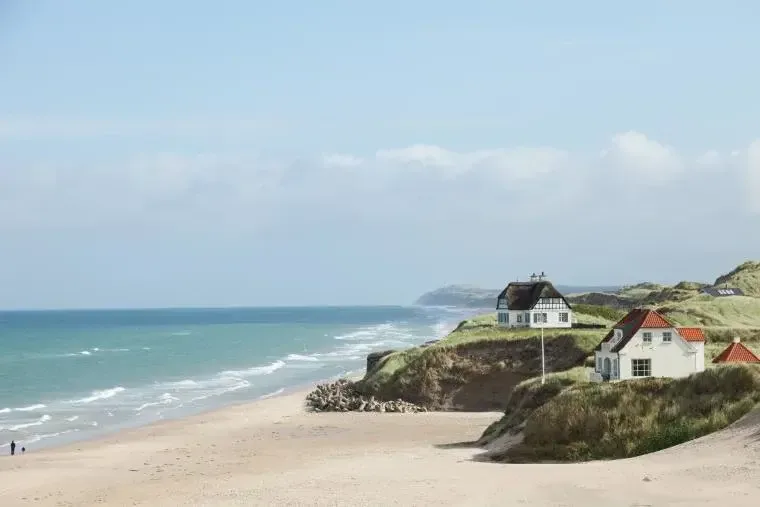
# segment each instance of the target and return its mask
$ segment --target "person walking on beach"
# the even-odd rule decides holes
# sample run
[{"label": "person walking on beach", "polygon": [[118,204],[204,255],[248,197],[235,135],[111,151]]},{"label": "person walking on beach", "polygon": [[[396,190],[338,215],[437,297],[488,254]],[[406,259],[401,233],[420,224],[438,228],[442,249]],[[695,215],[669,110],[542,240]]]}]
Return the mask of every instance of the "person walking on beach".
[{"label": "person walking on beach", "polygon": [[10,445],[11,455],[12,457],[15,453],[16,444],[15,441],[12,441]]},{"label": "person walking on beach", "polygon": [[22,447],[21,451],[23,456],[25,453],[25,447]]}]

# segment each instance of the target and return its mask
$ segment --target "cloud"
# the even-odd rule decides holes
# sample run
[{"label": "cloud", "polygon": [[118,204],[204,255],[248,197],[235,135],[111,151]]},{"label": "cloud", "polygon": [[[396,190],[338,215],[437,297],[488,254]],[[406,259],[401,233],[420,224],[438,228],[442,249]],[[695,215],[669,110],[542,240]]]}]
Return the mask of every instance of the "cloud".
[{"label": "cloud", "polygon": [[361,166],[363,162],[362,158],[349,154],[340,154],[337,153],[333,154],[329,154],[323,155],[322,160],[323,166],[327,168],[352,168]]},{"label": "cloud", "polygon": [[[733,206],[727,212],[749,215],[760,211],[760,140],[738,155],[724,156],[713,149],[691,157],[635,131],[613,136],[599,155],[543,146],[530,146],[462,151],[424,144],[378,150],[372,155],[337,153],[288,159],[242,154],[161,154],[136,157],[117,164],[21,164],[0,160],[0,229],[145,227],[200,230],[217,229],[249,230],[283,227],[297,223],[340,223],[427,224],[431,226],[476,223],[483,227],[505,227],[509,230],[528,230],[530,223],[565,223],[568,231],[579,224],[616,224],[623,220],[676,216],[686,221],[714,209],[694,205],[720,193],[732,203],[744,193],[750,197],[744,210]],[[712,171],[696,170],[708,164]]]},{"label": "cloud", "polygon": [[410,167],[418,167],[430,169],[432,173],[450,178],[468,174],[486,175],[500,181],[513,181],[535,179],[566,168],[570,157],[568,153],[554,148],[534,147],[521,147],[510,149],[483,150],[461,153],[430,145],[415,145],[402,149],[380,150],[375,154],[378,161]]},{"label": "cloud", "polygon": [[671,147],[651,139],[639,132],[630,131],[613,136],[611,140],[611,146],[602,152],[602,159],[613,164],[623,171],[625,175],[643,184],[659,184],[673,180],[683,171],[684,163],[680,155]]},{"label": "cloud", "polygon": [[701,155],[697,157],[696,162],[698,165],[712,168],[713,167],[718,167],[722,165],[724,161],[721,155],[718,151],[712,149],[707,151]]}]

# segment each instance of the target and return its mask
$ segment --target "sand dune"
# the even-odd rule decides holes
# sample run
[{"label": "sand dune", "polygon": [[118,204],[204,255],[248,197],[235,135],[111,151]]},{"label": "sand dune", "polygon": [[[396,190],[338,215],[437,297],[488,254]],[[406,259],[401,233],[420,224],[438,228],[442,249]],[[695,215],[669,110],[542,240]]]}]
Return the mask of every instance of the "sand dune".
[{"label": "sand dune", "polygon": [[725,431],[652,455],[622,461],[564,465],[501,465],[472,460],[481,450],[445,445],[475,439],[498,414],[376,414],[372,413],[322,414],[304,413],[302,406],[304,393],[298,393],[126,432],[104,439],[0,460],[0,505],[145,505],[158,506],[197,505],[340,505],[353,506],[372,505],[537,506],[562,505],[591,507],[640,506],[757,505],[760,497],[760,412],[755,412]]}]

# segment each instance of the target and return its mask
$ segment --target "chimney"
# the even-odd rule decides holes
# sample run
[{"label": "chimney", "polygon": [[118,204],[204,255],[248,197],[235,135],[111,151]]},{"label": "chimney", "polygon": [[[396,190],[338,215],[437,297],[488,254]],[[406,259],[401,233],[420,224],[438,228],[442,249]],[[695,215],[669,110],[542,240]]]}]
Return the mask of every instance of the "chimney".
[{"label": "chimney", "polygon": [[739,338],[738,336],[733,338],[733,343],[740,343],[740,336]]}]

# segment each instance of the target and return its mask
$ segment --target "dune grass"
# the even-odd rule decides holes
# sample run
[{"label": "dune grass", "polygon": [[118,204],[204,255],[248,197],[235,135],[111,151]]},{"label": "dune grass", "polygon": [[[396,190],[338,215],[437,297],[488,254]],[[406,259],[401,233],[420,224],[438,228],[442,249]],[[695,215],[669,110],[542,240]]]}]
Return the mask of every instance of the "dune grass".
[{"label": "dune grass", "polygon": [[728,284],[729,286],[739,288],[748,296],[760,297],[760,261],[746,261],[727,274],[721,276],[716,279],[715,285]]},{"label": "dune grass", "polygon": [[[405,368],[408,364],[426,354],[436,353],[439,349],[447,349],[475,342],[496,340],[503,341],[534,339],[540,337],[540,330],[528,328],[512,329],[500,327],[497,320],[497,314],[494,312],[476,316],[461,322],[456,329],[436,343],[424,348],[416,347],[392,353],[381,360],[371,372],[367,372],[365,379],[368,383],[382,384],[392,377],[397,370]],[[623,312],[596,305],[577,305],[581,307],[574,312],[577,321],[586,324],[611,325],[621,317]],[[571,335],[577,339],[579,348],[591,350],[597,345],[607,330],[601,329],[544,329],[545,340]]]},{"label": "dune grass", "polygon": [[486,445],[494,440],[507,433],[516,434],[521,430],[527,418],[536,410],[570,386],[588,382],[589,367],[580,366],[565,371],[546,374],[546,382],[542,385],[540,376],[530,378],[517,385],[510,394],[507,400],[504,416],[487,427],[479,440],[477,445]]},{"label": "dune grass", "polygon": [[754,408],[760,400],[760,367],[749,365],[725,365],[679,379],[646,379],[624,382],[576,385],[560,392],[532,412],[526,419],[522,442],[501,452],[492,453],[493,459],[511,462],[578,461],[631,457],[660,450],[724,428]]},{"label": "dune grass", "polygon": [[[417,347],[393,353],[382,359],[359,383],[359,389],[366,393],[392,399],[401,398],[433,408],[460,407],[497,409],[502,408],[513,387],[520,382],[540,372],[540,329],[508,329],[499,326],[494,312],[463,321],[453,332],[436,343],[424,348]],[[544,329],[547,372],[557,372],[583,365],[588,356],[606,333],[606,329]],[[604,317],[612,315],[607,309],[597,309],[585,304],[587,313],[576,313],[580,322],[607,325],[612,324]],[[464,402],[464,394],[468,384],[482,387],[468,394],[473,398]]]},{"label": "dune grass", "polygon": [[730,328],[734,329],[749,328],[760,329],[760,298],[744,296],[733,296],[716,298],[706,295],[699,295],[684,301],[664,303],[657,309],[667,318],[678,325],[691,326],[702,326],[710,328]]}]

